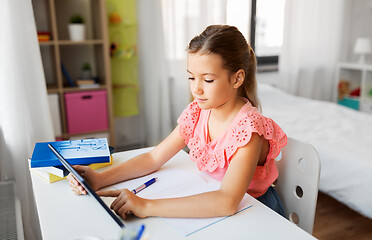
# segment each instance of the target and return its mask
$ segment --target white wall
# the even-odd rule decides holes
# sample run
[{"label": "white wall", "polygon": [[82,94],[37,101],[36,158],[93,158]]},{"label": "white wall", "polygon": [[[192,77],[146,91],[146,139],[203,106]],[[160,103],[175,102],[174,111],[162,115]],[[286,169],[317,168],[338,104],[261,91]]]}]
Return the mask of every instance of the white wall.
[{"label": "white wall", "polygon": [[[344,38],[340,39],[342,46],[343,51],[342,52],[339,61],[342,62],[353,62],[358,60],[358,56],[353,53],[353,49],[355,42],[358,37],[366,37],[370,38],[372,43],[372,29],[371,25],[372,21],[372,0],[354,0],[352,1],[346,1],[346,5],[345,12],[346,23],[343,30],[343,37]],[[263,72],[258,74],[256,79],[260,82],[280,86],[282,81],[281,77],[279,72]],[[372,64],[372,54],[366,55],[366,61],[368,64]]]},{"label": "white wall", "polygon": [[[358,37],[368,37],[372,42],[372,29],[371,25],[372,21],[372,0],[353,0],[351,5],[350,12],[350,27],[348,30],[348,40],[346,47],[348,49],[347,60],[352,61],[356,61],[359,57],[352,53],[355,42]],[[366,56],[366,63],[372,64],[372,53]]]}]

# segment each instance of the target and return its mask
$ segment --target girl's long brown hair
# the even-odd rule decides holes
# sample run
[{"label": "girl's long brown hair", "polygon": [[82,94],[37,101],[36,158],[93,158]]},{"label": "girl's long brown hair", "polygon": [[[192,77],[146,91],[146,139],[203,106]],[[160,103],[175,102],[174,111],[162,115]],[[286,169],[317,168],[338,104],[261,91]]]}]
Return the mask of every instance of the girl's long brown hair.
[{"label": "girl's long brown hair", "polygon": [[217,54],[221,56],[223,60],[224,68],[228,70],[232,73],[236,73],[238,70],[243,69],[245,73],[245,78],[243,83],[239,90],[239,96],[247,98],[253,106],[258,108],[260,111],[261,107],[257,94],[256,67],[257,65],[255,53],[242,34],[236,27],[225,25],[210,25],[202,33],[191,40],[187,49],[188,53]]}]

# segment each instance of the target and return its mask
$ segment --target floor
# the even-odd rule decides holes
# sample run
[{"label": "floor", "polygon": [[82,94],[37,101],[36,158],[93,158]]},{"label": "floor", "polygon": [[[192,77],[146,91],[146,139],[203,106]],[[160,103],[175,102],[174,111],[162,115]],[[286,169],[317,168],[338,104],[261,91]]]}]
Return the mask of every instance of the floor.
[{"label": "floor", "polygon": [[355,239],[360,240],[372,240],[372,220],[362,216],[336,200],[322,193],[319,193],[318,197],[313,234],[315,237],[321,240],[337,240],[346,239],[351,240]]}]

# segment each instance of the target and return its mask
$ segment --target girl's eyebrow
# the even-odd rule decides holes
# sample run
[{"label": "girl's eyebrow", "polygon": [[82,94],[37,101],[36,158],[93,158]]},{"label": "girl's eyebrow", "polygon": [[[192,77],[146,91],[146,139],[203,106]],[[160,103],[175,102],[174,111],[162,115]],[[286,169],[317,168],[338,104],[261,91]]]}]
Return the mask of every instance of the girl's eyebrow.
[{"label": "girl's eyebrow", "polygon": [[[205,73],[201,74],[202,76],[207,75],[211,75],[216,76],[216,74],[210,73]],[[187,70],[188,73],[193,74],[191,71]]]}]

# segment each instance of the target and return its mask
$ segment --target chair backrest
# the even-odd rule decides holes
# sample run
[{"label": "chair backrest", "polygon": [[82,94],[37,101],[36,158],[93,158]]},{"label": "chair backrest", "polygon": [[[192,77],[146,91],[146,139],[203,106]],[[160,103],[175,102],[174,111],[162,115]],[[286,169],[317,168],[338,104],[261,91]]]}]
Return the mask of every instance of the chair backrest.
[{"label": "chair backrest", "polygon": [[277,157],[276,162],[279,172],[279,176],[275,184],[275,188],[283,203],[284,211],[287,218],[296,224],[301,228],[311,234],[313,229],[318,192],[318,187],[320,172],[320,163],[318,154],[314,147],[309,144],[301,142],[292,138],[288,138],[288,143],[282,150],[282,154]]}]

